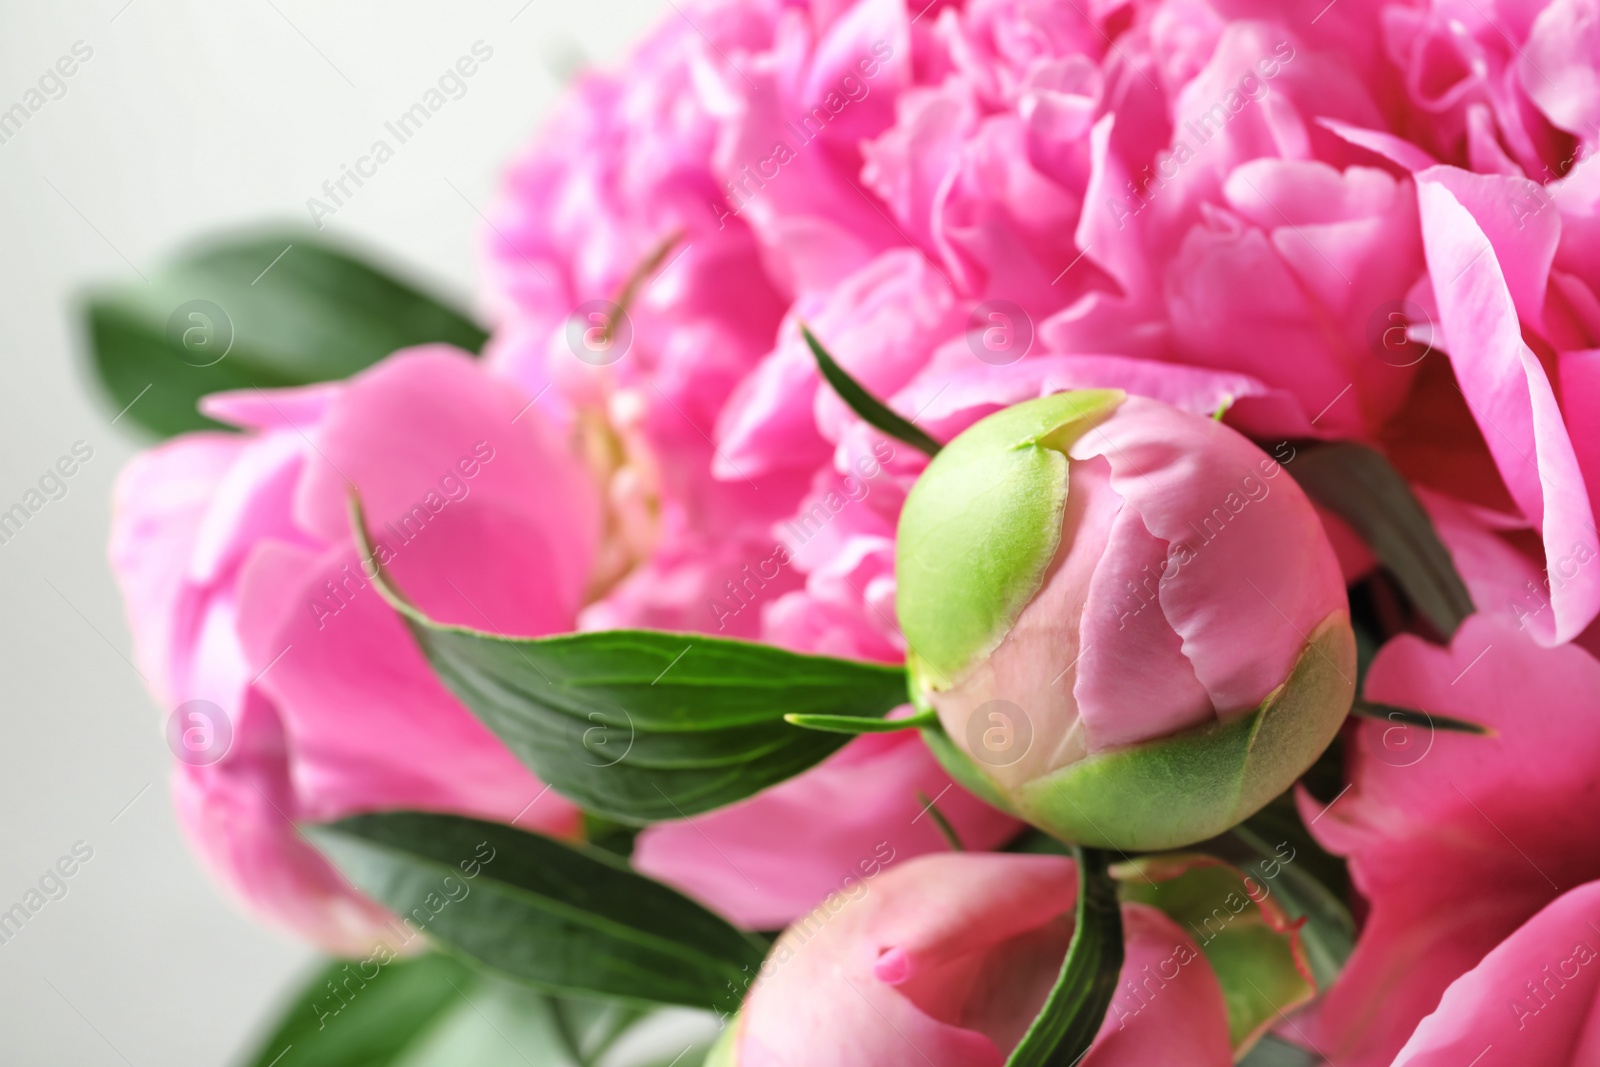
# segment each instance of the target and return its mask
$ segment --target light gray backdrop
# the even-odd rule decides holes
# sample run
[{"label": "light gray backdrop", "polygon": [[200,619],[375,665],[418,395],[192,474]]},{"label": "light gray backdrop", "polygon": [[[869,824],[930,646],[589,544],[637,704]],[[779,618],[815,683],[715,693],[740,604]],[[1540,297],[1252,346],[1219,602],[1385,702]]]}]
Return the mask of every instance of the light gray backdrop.
[{"label": "light gray backdrop", "polygon": [[232,1063],[312,962],[310,950],[249,920],[204,877],[180,836],[169,806],[162,718],[130,664],[130,639],[105,559],[111,484],[120,465],[144,442],[96,393],[83,368],[81,326],[69,301],[89,281],[135,281],[180,242],[220,226],[273,219],[306,221],[306,201],[479,39],[494,49],[493,60],[331,220],[327,231],[385,251],[416,277],[465,302],[475,292],[481,209],[492,201],[505,160],[529,140],[570,71],[586,63],[614,66],[626,44],[657,19],[678,17],[667,0],[438,0],[434,3],[369,0],[7,0],[0,8],[0,112],[17,102],[62,55],[93,53],[0,153],[0,510],[15,502],[80,438],[94,456],[0,554],[0,911],[13,905],[80,840],[94,855],[0,952],[0,1060],[9,1065],[204,1065]]}]

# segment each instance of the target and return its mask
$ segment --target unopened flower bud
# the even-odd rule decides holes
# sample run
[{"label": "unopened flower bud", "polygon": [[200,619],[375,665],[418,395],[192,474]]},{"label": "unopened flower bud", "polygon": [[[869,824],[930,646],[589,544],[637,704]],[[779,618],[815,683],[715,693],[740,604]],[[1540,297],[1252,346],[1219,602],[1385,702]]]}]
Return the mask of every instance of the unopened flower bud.
[{"label": "unopened flower bud", "polygon": [[929,739],[954,775],[981,795],[1068,842],[1129,850],[1170,849],[1204,839],[1237,824],[1291,784],[1331,742],[1352,702],[1356,652],[1340,569],[1310,501],[1276,461],[1220,422],[1110,390],[1062,393],[1016,405],[973,425],[935,456],[907,499],[897,537],[897,601],[918,702],[937,711],[946,736]]}]

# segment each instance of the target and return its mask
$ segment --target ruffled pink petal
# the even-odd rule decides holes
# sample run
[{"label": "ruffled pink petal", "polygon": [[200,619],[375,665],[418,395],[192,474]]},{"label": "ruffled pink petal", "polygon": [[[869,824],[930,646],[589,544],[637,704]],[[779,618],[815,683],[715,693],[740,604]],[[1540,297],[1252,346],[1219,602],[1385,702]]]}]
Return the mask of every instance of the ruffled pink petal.
[{"label": "ruffled pink petal", "polygon": [[332,953],[355,956],[369,955],[378,945],[401,945],[405,939],[386,925],[390,914],[358,893],[301,834],[295,822],[301,813],[288,777],[287,746],[278,718],[268,703],[257,694],[250,694],[240,714],[232,718],[233,739],[230,754],[210,766],[176,766],[172,775],[173,799],[179,821],[204,865],[234,895],[254,911]]},{"label": "ruffled pink petal", "polygon": [[1600,49],[1600,12],[1593,0],[1553,0],[1538,15],[1519,54],[1517,72],[1523,89],[1550,121],[1562,129],[1580,136],[1592,147],[1600,136]]},{"label": "ruffled pink petal", "polygon": [[1167,544],[1150,535],[1136,509],[1124,506],[1114,520],[1104,554],[1093,575],[1083,610],[1074,692],[1089,754],[1163,736],[1214,721],[1212,702],[1183,651],[1182,642],[1161,608],[1161,579],[1167,568]]},{"label": "ruffled pink petal", "polygon": [[219,434],[190,434],[133,458],[118,475],[114,492],[109,561],[124,599],[137,662],[161,701],[170,701],[175,694],[175,662],[187,635],[178,631],[180,602],[194,594],[185,584],[198,528],[220,484],[249,445],[236,435]]},{"label": "ruffled pink petal", "polygon": [[201,398],[198,405],[201,412],[214,419],[245,429],[271,430],[280,429],[307,432],[321,421],[331,403],[345,388],[345,382],[324,382],[299,387],[265,390],[252,388],[211,394]]},{"label": "ruffled pink petal", "polygon": [[1084,1067],[1144,1067],[1155,1064],[1181,1063],[1195,1067],[1226,1067],[1234,1061],[1228,1027],[1227,1007],[1214,971],[1186,932],[1162,912],[1142,905],[1123,905],[1125,953],[1118,989],[1091,1050],[1083,1060]]}]

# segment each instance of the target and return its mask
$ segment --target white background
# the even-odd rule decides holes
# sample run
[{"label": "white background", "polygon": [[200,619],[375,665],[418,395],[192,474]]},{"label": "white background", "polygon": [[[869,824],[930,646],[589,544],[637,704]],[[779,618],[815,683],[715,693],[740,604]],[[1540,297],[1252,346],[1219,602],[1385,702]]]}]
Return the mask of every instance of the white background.
[{"label": "white background", "polygon": [[184,241],[219,227],[268,221],[307,222],[306,202],[479,39],[494,49],[493,60],[327,224],[328,232],[385,252],[404,272],[465,303],[473,300],[482,222],[475,212],[493,201],[505,162],[529,141],[571,70],[586,64],[614,67],[626,45],[657,19],[680,17],[662,0],[477,0],[473,3],[285,0],[8,0],[0,9],[0,111],[11,106],[78,40],[94,55],[0,152],[0,509],[15,502],[76,439],[90,443],[95,456],[0,554],[0,911],[11,906],[79,839],[95,849],[63,899],[47,904],[0,953],[0,1060],[9,1065],[204,1065],[233,1063],[313,961],[309,949],[248,919],[202,874],[177,830],[168,800],[163,718],[129,664],[130,639],[105,558],[111,485],[122,462],[145,443],[101,396],[87,374],[76,297],[89,282],[138,282]]}]

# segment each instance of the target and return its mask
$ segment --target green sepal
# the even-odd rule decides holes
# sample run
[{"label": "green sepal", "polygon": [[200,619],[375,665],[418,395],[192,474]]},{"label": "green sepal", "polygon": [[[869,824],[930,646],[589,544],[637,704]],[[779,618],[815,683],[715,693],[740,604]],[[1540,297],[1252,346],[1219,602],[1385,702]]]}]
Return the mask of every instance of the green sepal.
[{"label": "green sepal", "polygon": [[725,1020],[723,1030],[707,1054],[702,1067],[737,1067],[738,1063],[737,1048],[740,1015],[732,1015]]},{"label": "green sepal", "polygon": [[1251,714],[1085,758],[1010,791],[1011,806],[1023,819],[1069,842],[1130,851],[1153,851],[1180,848],[1222,833],[1262,808],[1304,772],[1333,739],[1345,719],[1354,694],[1355,638],[1342,610],[1316,626],[1287,680]]},{"label": "green sepal", "polygon": [[1068,450],[1075,441],[1113,411],[1126,397],[1120,390],[1085,390],[1055,394],[1012,406],[983,419],[950,442],[930,462],[908,496],[899,521],[896,546],[897,614],[912,654],[908,658],[915,686],[946,690],[972,664],[995,649],[1040,587],[1060,544],[1067,487]]},{"label": "green sepal", "polygon": [[1230,1042],[1237,1058],[1249,1050],[1285,1013],[1310,1000],[1318,991],[1294,921],[1278,904],[1274,880],[1249,876],[1223,861],[1200,853],[1169,853],[1136,859],[1113,867],[1113,874],[1121,881],[1121,899],[1157,907],[1182,926],[1207,959],[1222,988],[1229,1019]]}]

